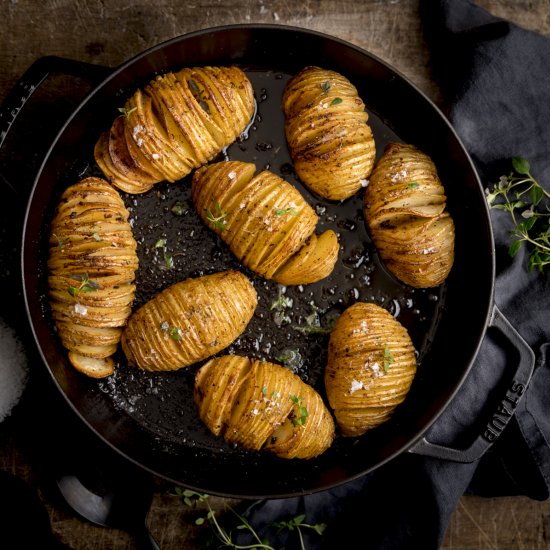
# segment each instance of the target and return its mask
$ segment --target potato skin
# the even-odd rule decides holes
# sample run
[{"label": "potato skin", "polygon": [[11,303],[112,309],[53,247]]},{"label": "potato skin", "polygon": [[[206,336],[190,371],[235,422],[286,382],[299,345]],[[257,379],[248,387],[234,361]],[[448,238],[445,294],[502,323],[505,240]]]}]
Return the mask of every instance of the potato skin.
[{"label": "potato skin", "polygon": [[129,214],[118,192],[104,180],[97,178],[86,178],[64,190],[60,199],[50,228],[48,270],[49,296],[52,314],[62,343],[69,351],[69,358],[74,367],[88,376],[99,378],[114,373],[114,362],[111,357],[117,349],[122,330],[130,314],[135,292],[134,278],[138,265],[135,240],[128,220]]},{"label": "potato skin", "polygon": [[306,259],[296,257],[312,236],[318,221],[318,217],[296,188],[278,176],[266,170],[255,175],[255,164],[238,161],[225,161],[204,166],[195,172],[192,182],[192,197],[197,211],[204,222],[223,239],[232,252],[245,266],[266,279],[272,279],[283,284],[304,284],[321,280],[332,272],[339,253],[339,245],[335,234],[330,230],[313,239],[313,247]]},{"label": "potato skin", "polygon": [[293,458],[310,459],[324,452],[331,444],[334,438],[335,428],[333,419],[319,394],[295,374],[281,365],[237,355],[226,355],[209,361],[198,370],[195,380],[194,399],[201,419],[213,433],[229,442],[250,450],[270,452],[281,458]]},{"label": "potato skin", "polygon": [[428,288],[440,285],[447,278],[454,261],[454,223],[446,208],[446,198],[444,188],[438,176],[435,166],[429,156],[410,144],[393,143],[388,145],[374,169],[364,196],[364,213],[371,235],[379,253],[387,268],[401,281],[416,288]]},{"label": "potato skin", "polygon": [[376,154],[374,138],[368,123],[368,114],[357,90],[346,77],[334,71],[312,66],[304,68],[290,80],[284,90],[282,102],[285,119],[285,134],[296,172],[300,179],[315,193],[324,198],[332,200],[343,200],[354,195],[361,189],[372,170]]},{"label": "potato skin", "polygon": [[251,319],[257,305],[257,296],[254,288],[246,276],[236,271],[230,270],[181,281],[167,288],[142,306],[131,316],[123,333],[121,342],[123,350],[130,364],[148,371],[167,371],[180,369],[207,358],[222,350],[234,341],[245,329]]},{"label": "potato skin", "polygon": [[358,436],[388,420],[397,406],[404,400],[410,388],[417,369],[414,347],[406,330],[386,309],[374,304],[359,302],[346,309],[338,319],[329,339],[328,357],[325,375],[325,386],[329,402],[334,412],[337,424],[342,434],[348,437]]},{"label": "potato skin", "polygon": [[95,147],[94,154],[97,163],[107,178],[112,184],[129,193],[142,193],[148,190],[157,182],[164,180],[173,182],[182,178],[198,167],[210,160],[232,142],[243,132],[253,116],[255,106],[252,85],[242,70],[236,67],[194,67],[159,75],[142,89],[138,89],[126,102],[123,115],[116,118],[109,131],[101,135]]}]

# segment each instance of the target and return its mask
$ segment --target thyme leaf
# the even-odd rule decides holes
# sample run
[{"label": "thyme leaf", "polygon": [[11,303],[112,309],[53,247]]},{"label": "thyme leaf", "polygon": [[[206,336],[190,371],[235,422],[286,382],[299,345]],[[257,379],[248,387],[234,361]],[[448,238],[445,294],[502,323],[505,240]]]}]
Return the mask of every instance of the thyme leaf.
[{"label": "thyme leaf", "polygon": [[183,332],[181,328],[176,326],[172,326],[166,321],[160,322],[160,330],[168,335],[172,340],[178,341],[182,339]]},{"label": "thyme leaf", "polygon": [[275,209],[274,211],[277,216],[290,215],[293,217],[297,217],[297,211],[294,209],[290,207],[285,209],[279,208]]},{"label": "thyme leaf", "polygon": [[384,355],[383,364],[384,372],[387,372],[391,364],[395,362],[395,360],[391,354],[391,353],[387,344],[385,344],[384,349]]},{"label": "thyme leaf", "polygon": [[181,201],[177,200],[174,204],[170,209],[173,214],[177,216],[182,216],[186,214],[189,210],[189,206],[185,203]]},{"label": "thyme leaf", "polygon": [[291,309],[293,305],[293,299],[285,295],[286,291],[286,287],[283,285],[278,285],[278,291],[277,298],[273,300],[270,306],[270,310],[273,311],[273,320],[276,326],[280,327],[291,323],[291,318],[286,312],[287,309]]},{"label": "thyme leaf", "polygon": [[171,339],[178,341],[182,339],[182,329],[178,327],[174,326],[168,331],[168,333]]},{"label": "thyme leaf", "polygon": [[327,94],[329,91],[331,87],[331,83],[330,80],[326,80],[325,82],[320,84],[320,87],[323,93],[323,94]]},{"label": "thyme leaf", "polygon": [[168,254],[167,249],[167,240],[163,238],[157,240],[154,246],[155,249],[162,249],[164,264],[159,266],[160,268],[165,270],[174,268],[174,260],[172,255]]},{"label": "thyme leaf", "polygon": [[284,349],[279,355],[275,357],[276,360],[292,370],[297,370],[304,365],[304,360],[299,350],[295,349]]}]

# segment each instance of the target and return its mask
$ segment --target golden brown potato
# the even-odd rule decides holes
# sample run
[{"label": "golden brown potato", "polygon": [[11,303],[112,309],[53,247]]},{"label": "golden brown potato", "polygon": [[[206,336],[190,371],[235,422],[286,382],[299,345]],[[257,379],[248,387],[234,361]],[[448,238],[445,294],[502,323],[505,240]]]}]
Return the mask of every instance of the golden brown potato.
[{"label": "golden brown potato", "polygon": [[338,319],[329,339],[327,367],[325,373],[325,387],[330,405],[334,411],[337,424],[344,436],[358,436],[388,420],[398,404],[402,402],[409,390],[416,372],[416,363],[414,347],[406,330],[388,311],[374,304],[359,302],[348,308]]},{"label": "golden brown potato", "polygon": [[196,375],[194,395],[200,418],[215,435],[223,436],[225,440],[251,450],[261,450],[268,451],[282,458],[312,458],[324,452],[332,443],[335,430],[333,419],[318,393],[288,369],[276,364],[234,355],[227,355],[212,359],[200,368]]},{"label": "golden brown potato", "polygon": [[422,288],[434,287],[442,283],[450,272],[454,259],[454,226],[452,218],[446,210],[446,198],[444,189],[432,160],[417,148],[408,144],[393,143],[388,145],[374,169],[364,196],[364,213],[371,235],[381,257],[388,269],[401,281],[413,287]]},{"label": "golden brown potato", "polygon": [[357,193],[365,183],[373,167],[376,153],[373,135],[368,123],[368,114],[357,90],[346,77],[336,72],[316,67],[307,67],[290,80],[284,90],[282,103],[285,116],[285,133],[297,175],[314,192],[322,197],[333,200],[343,200]]},{"label": "golden brown potato", "polygon": [[176,370],[207,358],[224,349],[242,334],[251,319],[257,305],[257,295],[250,281],[242,274],[236,271],[225,271],[179,282],[167,288],[137,310],[130,318],[122,336],[122,347],[129,363],[148,371],[161,371]]},{"label": "golden brown potato", "polygon": [[129,214],[117,191],[105,181],[97,178],[87,178],[65,189],[62,195],[51,226],[48,268],[49,295],[52,312],[62,343],[69,351],[69,359],[76,369],[92,377],[105,377],[114,372],[114,362],[112,358],[120,340],[122,329],[130,314],[135,291],[134,279],[138,264],[136,245],[128,219]]},{"label": "golden brown potato", "polygon": [[226,161],[212,164],[201,168],[194,173],[192,185],[192,195],[195,206],[203,221],[222,238],[236,257],[247,267],[266,279],[272,279],[284,285],[304,284],[320,280],[331,273],[338,257],[339,246],[336,234],[330,229],[318,237],[313,233],[318,221],[318,217],[296,188],[276,175],[265,170],[255,175],[255,164],[236,161]]},{"label": "golden brown potato", "polygon": [[102,134],[95,147],[95,159],[109,181],[127,193],[143,193],[162,180],[175,181],[184,177],[194,169],[210,160],[232,142],[243,132],[253,116],[255,106],[252,86],[244,72],[236,67],[195,67],[159,75],[142,90],[138,89],[126,102],[123,112],[113,123],[110,132]]}]

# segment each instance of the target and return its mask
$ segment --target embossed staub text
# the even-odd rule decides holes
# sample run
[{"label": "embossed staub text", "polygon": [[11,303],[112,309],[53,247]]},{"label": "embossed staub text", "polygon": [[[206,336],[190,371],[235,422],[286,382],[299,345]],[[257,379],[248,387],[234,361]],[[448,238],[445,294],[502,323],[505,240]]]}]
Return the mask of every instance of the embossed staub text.
[{"label": "embossed staub text", "polygon": [[490,442],[495,441],[500,435],[511,418],[516,407],[519,402],[521,397],[525,391],[526,387],[523,383],[513,380],[508,389],[505,396],[498,406],[496,411],[486,426],[483,437]]}]

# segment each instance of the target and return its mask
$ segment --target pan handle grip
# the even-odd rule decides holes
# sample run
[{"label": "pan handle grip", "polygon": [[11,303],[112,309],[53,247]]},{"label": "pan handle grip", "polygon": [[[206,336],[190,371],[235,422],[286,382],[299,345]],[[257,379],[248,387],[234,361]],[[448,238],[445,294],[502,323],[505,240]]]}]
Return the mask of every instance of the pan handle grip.
[{"label": "pan handle grip", "polygon": [[97,83],[106,77],[113,70],[107,67],[55,56],[45,56],[38,59],[27,69],[14,86],[0,107],[0,149],[14,122],[26,103],[37,89],[50,74],[56,73],[83,78],[92,84]]},{"label": "pan handle grip", "polygon": [[409,448],[409,452],[426,456],[463,463],[470,463],[479,460],[500,435],[513,415],[526,390],[534,370],[535,359],[534,352],[501,312],[494,304],[492,317],[488,326],[500,331],[505,338],[513,345],[519,354],[519,360],[511,381],[508,385],[505,394],[496,406],[495,412],[485,426],[482,432],[467,449],[457,449],[432,443],[423,437]]}]

